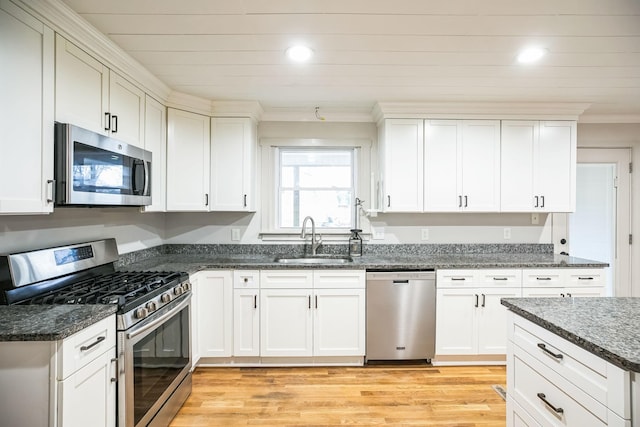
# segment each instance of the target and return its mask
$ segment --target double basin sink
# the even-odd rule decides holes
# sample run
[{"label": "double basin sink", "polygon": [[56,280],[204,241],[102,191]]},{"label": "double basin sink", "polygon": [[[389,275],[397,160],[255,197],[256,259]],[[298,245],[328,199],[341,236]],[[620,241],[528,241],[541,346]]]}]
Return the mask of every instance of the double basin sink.
[{"label": "double basin sink", "polygon": [[353,262],[353,258],[349,256],[331,255],[308,255],[304,256],[278,256],[274,258],[274,262],[283,264],[302,265],[325,264],[337,264],[335,265],[345,264]]}]

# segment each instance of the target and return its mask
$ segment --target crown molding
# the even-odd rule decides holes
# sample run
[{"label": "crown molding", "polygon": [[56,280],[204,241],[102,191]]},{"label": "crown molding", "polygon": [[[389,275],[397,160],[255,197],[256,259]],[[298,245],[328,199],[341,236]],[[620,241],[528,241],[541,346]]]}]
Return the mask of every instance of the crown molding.
[{"label": "crown molding", "polygon": [[374,105],[371,114],[375,122],[379,122],[384,119],[396,118],[463,119],[512,119],[567,120],[576,120],[591,105],[584,103],[536,103],[470,102],[466,103],[454,102],[425,102],[421,103],[409,102],[379,102]]},{"label": "crown molding", "polygon": [[211,114],[215,117],[248,117],[257,122],[261,121],[264,111],[260,103],[256,101],[211,101]]},{"label": "crown molding", "polygon": [[599,123],[606,124],[604,123],[613,124],[640,124],[640,114],[586,114],[579,117],[578,123],[584,124]]},{"label": "crown molding", "polygon": [[211,101],[209,100],[198,97],[180,92],[172,91],[166,101],[166,106],[168,107],[209,116],[211,115]]},{"label": "crown molding", "polygon": [[171,91],[169,87],[145,68],[105,35],[99,31],[64,3],[58,0],[13,0],[21,7],[29,12],[55,31],[115,71],[121,73],[150,95],[162,102],[166,99]]}]

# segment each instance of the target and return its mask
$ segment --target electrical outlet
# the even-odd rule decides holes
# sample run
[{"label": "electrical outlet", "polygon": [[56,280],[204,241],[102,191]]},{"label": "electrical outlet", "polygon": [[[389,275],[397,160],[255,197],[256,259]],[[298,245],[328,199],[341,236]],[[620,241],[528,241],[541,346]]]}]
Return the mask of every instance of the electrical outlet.
[{"label": "electrical outlet", "polygon": [[429,240],[429,230],[428,228],[425,228],[421,229],[421,240]]},{"label": "electrical outlet", "polygon": [[531,216],[531,223],[532,225],[536,225],[539,224],[539,214],[537,213],[532,213]]},{"label": "electrical outlet", "polygon": [[234,241],[240,241],[240,229],[234,228],[231,231],[231,240]]},{"label": "electrical outlet", "polygon": [[504,228],[503,232],[504,238],[505,239],[511,239],[511,228]]},{"label": "electrical outlet", "polygon": [[373,230],[373,236],[372,236],[374,240],[383,240],[384,238],[384,234],[385,232],[384,227],[375,227]]}]

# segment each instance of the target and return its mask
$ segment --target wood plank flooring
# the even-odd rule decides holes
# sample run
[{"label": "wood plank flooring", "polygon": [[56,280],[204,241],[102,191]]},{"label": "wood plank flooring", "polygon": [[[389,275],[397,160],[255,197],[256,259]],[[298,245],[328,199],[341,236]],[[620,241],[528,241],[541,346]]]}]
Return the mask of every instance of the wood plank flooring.
[{"label": "wood plank flooring", "polygon": [[505,367],[447,367],[382,365],[361,367],[230,368],[197,368],[193,375],[193,392],[171,424],[171,427],[248,426],[326,426],[338,425],[449,426],[505,426],[505,401],[490,387],[495,384],[505,385]]}]

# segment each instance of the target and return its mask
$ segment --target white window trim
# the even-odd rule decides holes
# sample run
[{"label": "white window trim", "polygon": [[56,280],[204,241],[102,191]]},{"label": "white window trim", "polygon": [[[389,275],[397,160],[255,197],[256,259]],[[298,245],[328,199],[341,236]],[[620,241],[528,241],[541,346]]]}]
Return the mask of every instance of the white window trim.
[{"label": "white window trim", "polygon": [[[364,210],[371,208],[371,191],[373,183],[371,163],[372,143],[370,139],[321,139],[299,138],[262,138],[260,141],[261,161],[261,229],[260,236],[261,240],[278,241],[295,241],[300,240],[300,230],[282,229],[277,228],[277,217],[276,208],[278,183],[276,182],[277,152],[277,147],[312,147],[355,148],[354,159],[354,167],[356,171],[356,197],[364,200]],[[343,242],[350,234],[349,230],[341,229],[322,229],[321,233],[324,241],[338,241]],[[363,230],[363,234],[370,234],[370,227],[368,219],[360,214],[359,221],[359,227]]]}]

